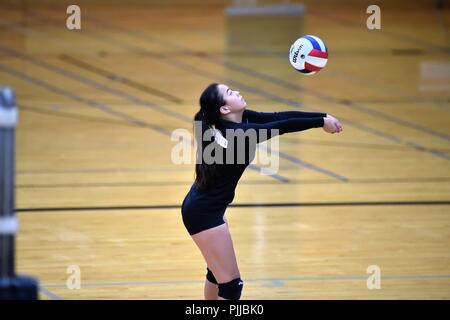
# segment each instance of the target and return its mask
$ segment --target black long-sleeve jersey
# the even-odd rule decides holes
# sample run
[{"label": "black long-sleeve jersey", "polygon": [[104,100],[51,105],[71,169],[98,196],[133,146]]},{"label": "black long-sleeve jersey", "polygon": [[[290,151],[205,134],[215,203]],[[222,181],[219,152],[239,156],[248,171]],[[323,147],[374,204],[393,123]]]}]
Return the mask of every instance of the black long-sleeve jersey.
[{"label": "black long-sleeve jersey", "polygon": [[[243,113],[242,122],[238,123],[224,120],[215,128],[221,132],[223,137],[228,138],[231,129],[235,141],[228,140],[228,145],[223,151],[222,164],[212,164],[217,166],[217,176],[214,184],[210,184],[205,188],[199,188],[194,182],[184,200],[182,206],[183,222],[191,235],[223,223],[223,216],[226,209],[234,198],[236,186],[246,168],[253,160],[257,144],[272,138],[276,135],[306,130],[312,128],[323,127],[326,113],[318,113],[294,111],[267,113],[254,111],[247,109]],[[255,135],[256,139],[248,138],[244,148],[238,147],[237,139],[242,135],[250,136]],[[233,159],[230,164],[230,157],[225,155],[230,152]],[[239,161],[243,155],[245,161]]]}]

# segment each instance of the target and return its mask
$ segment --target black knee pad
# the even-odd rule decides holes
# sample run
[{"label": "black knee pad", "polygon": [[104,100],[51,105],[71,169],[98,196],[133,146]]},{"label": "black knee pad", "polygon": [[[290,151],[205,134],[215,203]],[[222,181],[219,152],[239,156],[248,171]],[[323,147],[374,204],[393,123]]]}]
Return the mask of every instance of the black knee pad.
[{"label": "black knee pad", "polygon": [[226,283],[221,283],[217,286],[219,286],[219,291],[218,295],[223,298],[230,300],[239,300],[240,298],[243,287],[243,282],[240,277]]},{"label": "black knee pad", "polygon": [[209,268],[207,268],[207,272],[206,277],[208,281],[214,284],[218,284],[218,283],[214,275]]}]

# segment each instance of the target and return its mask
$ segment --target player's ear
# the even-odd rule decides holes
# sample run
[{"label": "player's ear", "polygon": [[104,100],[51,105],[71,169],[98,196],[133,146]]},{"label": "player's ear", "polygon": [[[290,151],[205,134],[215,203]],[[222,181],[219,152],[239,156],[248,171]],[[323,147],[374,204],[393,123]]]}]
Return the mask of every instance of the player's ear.
[{"label": "player's ear", "polygon": [[223,115],[225,115],[231,112],[230,108],[226,105],[222,106],[220,108],[220,113]]}]

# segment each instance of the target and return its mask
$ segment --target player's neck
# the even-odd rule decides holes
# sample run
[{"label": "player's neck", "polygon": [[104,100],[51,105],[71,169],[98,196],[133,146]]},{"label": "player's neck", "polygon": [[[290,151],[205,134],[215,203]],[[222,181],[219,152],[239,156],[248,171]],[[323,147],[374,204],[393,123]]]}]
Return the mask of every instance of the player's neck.
[{"label": "player's neck", "polygon": [[223,115],[222,118],[227,121],[235,122],[236,123],[240,123],[242,122],[243,110],[235,113],[230,113],[226,115]]}]

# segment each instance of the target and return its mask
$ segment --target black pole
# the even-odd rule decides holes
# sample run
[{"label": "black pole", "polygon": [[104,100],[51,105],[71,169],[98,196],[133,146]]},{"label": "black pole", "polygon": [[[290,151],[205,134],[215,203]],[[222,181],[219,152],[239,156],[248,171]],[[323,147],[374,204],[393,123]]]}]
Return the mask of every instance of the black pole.
[{"label": "black pole", "polygon": [[17,109],[15,103],[15,94],[9,87],[0,88],[0,206],[0,240],[1,246],[0,261],[0,277],[15,277],[15,237],[17,222],[14,210],[15,196],[14,197],[15,181],[15,129],[17,121]]},{"label": "black pole", "polygon": [[16,104],[14,91],[8,87],[0,87],[0,299],[7,300],[28,299],[26,300],[37,299],[38,284],[36,280],[30,277],[24,276],[16,276],[15,269],[15,237],[18,227],[18,222],[15,212],[15,133],[18,117],[18,110]]}]

